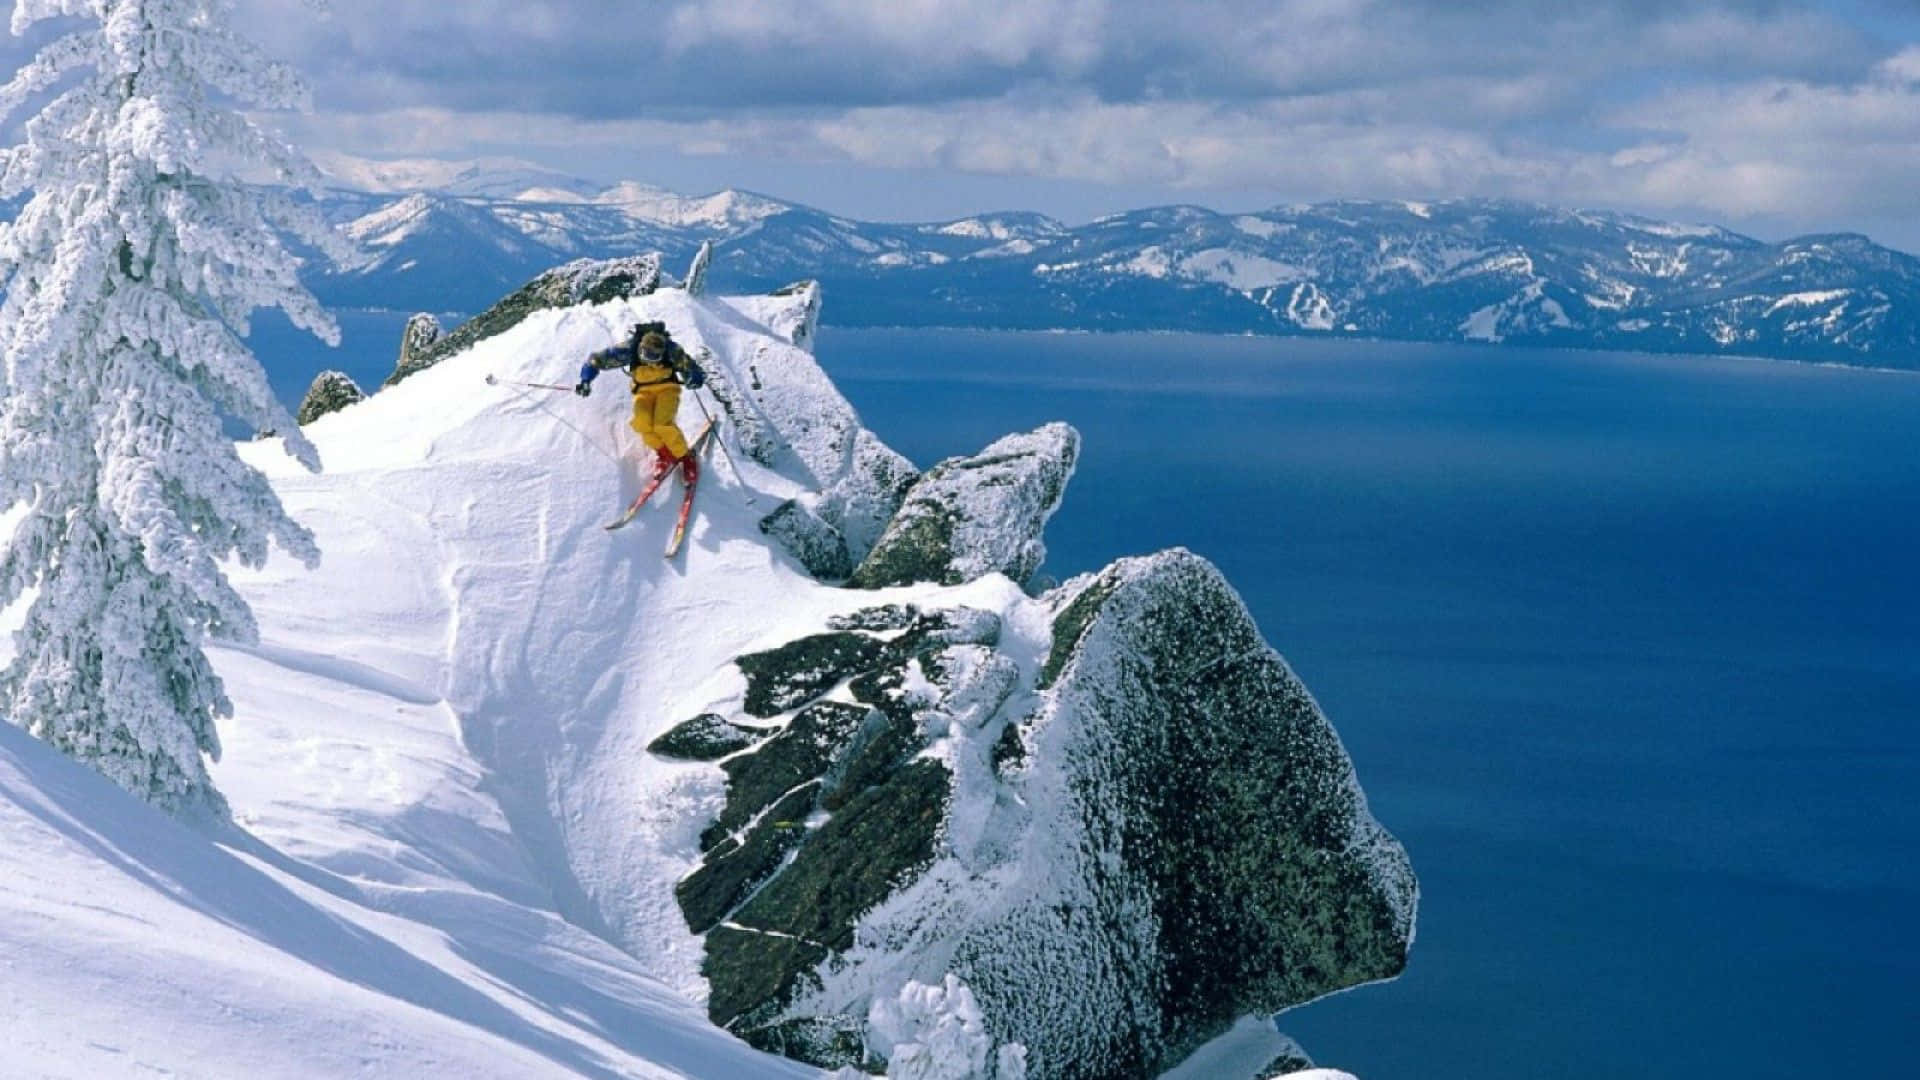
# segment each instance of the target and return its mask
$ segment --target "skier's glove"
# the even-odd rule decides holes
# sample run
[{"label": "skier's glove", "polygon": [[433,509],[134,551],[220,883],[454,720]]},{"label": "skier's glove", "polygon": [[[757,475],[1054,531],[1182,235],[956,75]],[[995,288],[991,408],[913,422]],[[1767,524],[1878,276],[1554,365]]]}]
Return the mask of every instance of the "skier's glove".
[{"label": "skier's glove", "polygon": [[696,365],[690,365],[683,377],[685,385],[691,389],[698,389],[704,385],[706,378],[704,371]]},{"label": "skier's glove", "polygon": [[586,381],[582,381],[577,383],[573,389],[578,396],[585,397],[589,396],[591,392],[591,383]]}]

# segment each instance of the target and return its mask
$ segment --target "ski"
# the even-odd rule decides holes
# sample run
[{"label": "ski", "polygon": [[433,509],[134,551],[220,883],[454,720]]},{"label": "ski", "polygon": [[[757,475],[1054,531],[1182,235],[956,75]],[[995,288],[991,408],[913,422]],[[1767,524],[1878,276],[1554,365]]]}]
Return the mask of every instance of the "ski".
[{"label": "ski", "polygon": [[[617,530],[627,525],[635,518],[642,507],[677,469],[669,468],[650,478],[640,492],[617,519],[602,527],[608,531]],[[698,452],[699,447],[707,437],[712,427],[712,420],[708,422],[689,445],[689,456]]]},{"label": "ski", "polygon": [[[691,477],[686,478],[683,496],[675,527],[665,552],[666,558],[671,559],[677,554],[685,540],[698,477],[697,473]],[[697,457],[714,425],[710,421],[690,446],[687,463],[697,465]],[[687,476],[683,468],[683,477]]]}]

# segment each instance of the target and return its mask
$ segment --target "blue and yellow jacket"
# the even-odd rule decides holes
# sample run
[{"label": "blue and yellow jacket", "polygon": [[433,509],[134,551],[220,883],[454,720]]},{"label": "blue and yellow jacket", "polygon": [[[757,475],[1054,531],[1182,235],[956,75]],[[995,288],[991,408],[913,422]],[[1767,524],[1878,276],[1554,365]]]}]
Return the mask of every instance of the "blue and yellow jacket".
[{"label": "blue and yellow jacket", "polygon": [[631,391],[636,394],[650,388],[676,383],[697,387],[704,381],[704,373],[696,362],[677,343],[668,340],[661,363],[650,363],[641,355],[637,338],[625,342],[593,353],[580,370],[580,382],[591,384],[602,370],[625,368],[632,382]]}]

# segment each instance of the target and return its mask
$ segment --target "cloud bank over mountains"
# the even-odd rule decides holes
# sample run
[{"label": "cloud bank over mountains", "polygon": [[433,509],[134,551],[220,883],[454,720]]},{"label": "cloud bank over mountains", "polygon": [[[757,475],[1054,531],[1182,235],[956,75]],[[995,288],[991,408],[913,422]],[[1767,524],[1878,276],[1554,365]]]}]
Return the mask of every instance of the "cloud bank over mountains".
[{"label": "cloud bank over mountains", "polygon": [[[738,0],[612,2],[394,0],[378,5],[339,4],[317,16],[300,0],[261,0],[243,13],[248,31],[314,80],[317,110],[286,129],[305,145],[376,156],[462,156],[507,150],[582,172],[596,155],[621,158],[605,175],[635,175],[636,154],[712,161],[712,187],[754,183],[770,163],[849,170],[901,170],[1208,194],[1248,191],[1240,209],[1279,199],[1509,197],[1712,217],[1758,229],[1866,228],[1912,246],[1920,225],[1894,236],[1920,183],[1920,7],[1909,0],[1609,0],[1575,7],[1508,0],[1465,6],[1436,0],[1210,0],[1176,5],[1128,0],[1036,0],[1016,7],[979,0],[827,0],[801,5]],[[764,167],[750,176],[725,166],[748,160]],[[677,187],[699,186],[684,174],[660,178]]]}]

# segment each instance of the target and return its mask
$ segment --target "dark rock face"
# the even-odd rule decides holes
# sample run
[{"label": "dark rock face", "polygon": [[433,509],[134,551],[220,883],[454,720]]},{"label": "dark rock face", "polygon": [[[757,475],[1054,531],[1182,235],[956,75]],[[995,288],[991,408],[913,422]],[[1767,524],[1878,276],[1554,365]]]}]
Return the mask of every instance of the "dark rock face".
[{"label": "dark rock face", "polygon": [[[867,1002],[894,994],[903,981],[951,973],[973,988],[995,1041],[1025,1043],[1032,1078],[1112,1080],[1154,1077],[1245,1015],[1265,1014],[1403,969],[1417,890],[1403,851],[1369,815],[1340,741],[1286,664],[1265,644],[1238,598],[1209,563],[1179,551],[1119,563],[1037,602],[1052,611],[1049,649],[1025,670],[997,648],[1005,629],[994,613],[880,605],[834,619],[834,629],[752,657],[748,692],[795,709],[786,733],[726,760],[729,796],[704,863],[680,888],[690,926],[705,927],[711,1016],[756,1044],[826,1066],[858,1064]],[[805,820],[797,839],[778,823]]]},{"label": "dark rock face", "polygon": [[296,414],[296,422],[302,427],[324,416],[365,399],[366,395],[352,379],[343,372],[329,370],[321,373],[316,377],[302,401]]},{"label": "dark rock face", "polygon": [[[505,332],[537,311],[650,294],[661,284],[660,256],[650,254],[603,260],[581,259],[545,272],[455,330],[411,352],[403,341],[401,361],[382,385],[390,386],[484,340]],[[408,334],[415,329],[410,321]]]},{"label": "dark rock face", "polygon": [[1304,1055],[1288,1052],[1278,1056],[1258,1072],[1256,1080],[1275,1080],[1293,1073],[1313,1068],[1313,1062]]},{"label": "dark rock face", "polygon": [[729,838],[715,846],[702,866],[678,884],[674,892],[690,927],[695,933],[706,933],[772,874],[784,857],[805,837],[804,820],[812,810],[819,792],[818,782],[801,785],[778,801],[741,842]]},{"label": "dark rock face", "polygon": [[[826,1066],[865,1063],[861,1018],[831,1014],[788,1015],[796,996],[819,989],[819,965],[850,948],[859,916],[910,882],[932,862],[952,785],[951,771],[940,761],[915,758],[930,742],[913,706],[916,687],[965,681],[958,666],[1000,637],[998,616],[962,607],[930,613],[905,605],[885,605],[833,620],[840,629],[739,659],[749,681],[749,712],[772,717],[797,708],[779,734],[724,760],[728,795],[722,812],[702,835],[703,862],[675,891],[691,930],[706,934],[705,975],[711,984],[710,1016],[755,1044]],[[854,702],[815,699],[844,681]]]},{"label": "dark rock face", "polygon": [[436,317],[432,313],[420,312],[411,316],[403,329],[402,340],[396,365],[396,371],[413,371],[427,366],[431,362],[424,359],[424,354],[445,336],[445,331]]},{"label": "dark rock face", "polygon": [[862,791],[808,838],[792,865],[753,897],[734,917],[740,925],[791,935],[841,952],[852,946],[855,918],[885,898],[931,860],[933,845],[950,783],[948,771],[937,761],[916,761],[880,785]]},{"label": "dark rock face", "polygon": [[799,711],[785,729],[754,752],[731,758],[721,764],[728,777],[728,800],[717,821],[702,834],[701,847],[709,851],[785,793],[823,775],[835,756],[844,748],[867,718],[868,707],[840,702],[818,702]]},{"label": "dark rock face", "polygon": [[693,761],[714,761],[757,743],[772,734],[771,730],[736,724],[717,714],[705,713],[675,727],[650,743],[647,749],[651,752],[665,757]]},{"label": "dark rock face", "polygon": [[749,680],[744,709],[753,717],[771,717],[812,700],[842,680],[872,667],[887,650],[884,642],[870,636],[851,632],[837,632],[805,637],[778,648],[741,657],[736,663]]},{"label": "dark rock face", "polygon": [[1004,437],[973,457],[944,460],[913,484],[882,536],[848,580],[852,587],[875,588],[917,582],[960,584],[996,571],[1024,584],[1044,561],[1043,527],[1060,502],[1078,457],[1079,437],[1071,426],[1055,423],[1026,434]]},{"label": "dark rock face", "polygon": [[[754,1024],[754,1018],[773,1016],[790,998],[799,982],[830,955],[830,950],[812,942],[730,926],[719,926],[708,934],[702,973],[708,980],[711,990],[707,1007],[711,1020],[752,1040],[753,1031],[769,1024]],[[787,1051],[804,1060],[813,1060],[812,1047],[796,1046]]]},{"label": "dark rock face", "polygon": [[835,527],[823,520],[796,500],[787,500],[759,522],[760,531],[793,555],[810,574],[824,581],[842,581],[852,572],[853,564],[844,535]]},{"label": "dark rock face", "polygon": [[909,605],[897,604],[887,604],[867,608],[845,615],[829,617],[828,628],[835,630],[857,630],[884,631],[904,629],[912,624],[919,616],[918,609]]},{"label": "dark rock face", "polygon": [[[1410,938],[1416,889],[1403,851],[1370,817],[1339,740],[1298,680],[1261,638],[1238,598],[1210,564],[1183,552],[1118,563],[1082,589],[1054,624],[1051,704],[1022,726],[1025,742],[1059,751],[1094,864],[1123,866],[1120,875],[1095,879],[1088,921],[1128,909],[1151,930],[1116,953],[1114,940],[1091,946],[1128,964],[1108,985],[1132,1005],[1096,1050],[1080,1046],[1070,1057],[1044,1038],[1030,1043],[1039,1076],[1088,1077],[1152,1075],[1249,1013],[1271,1013],[1328,992],[1401,972]],[[1053,966],[982,949],[968,979],[982,999],[1014,1014],[1034,1004],[1023,987]]]},{"label": "dark rock face", "polygon": [[939,762],[919,760],[882,785],[863,792],[806,837],[794,859],[729,919],[730,925],[709,935],[703,972],[712,987],[709,1017],[757,1044],[774,1037],[787,1044],[783,1052],[826,1067],[861,1063],[838,1039],[795,1044],[795,1022],[826,1033],[859,1029],[857,1019],[837,1016],[782,1016],[798,994],[821,985],[815,970],[830,957],[852,947],[857,918],[918,876],[931,861],[952,779]]}]

